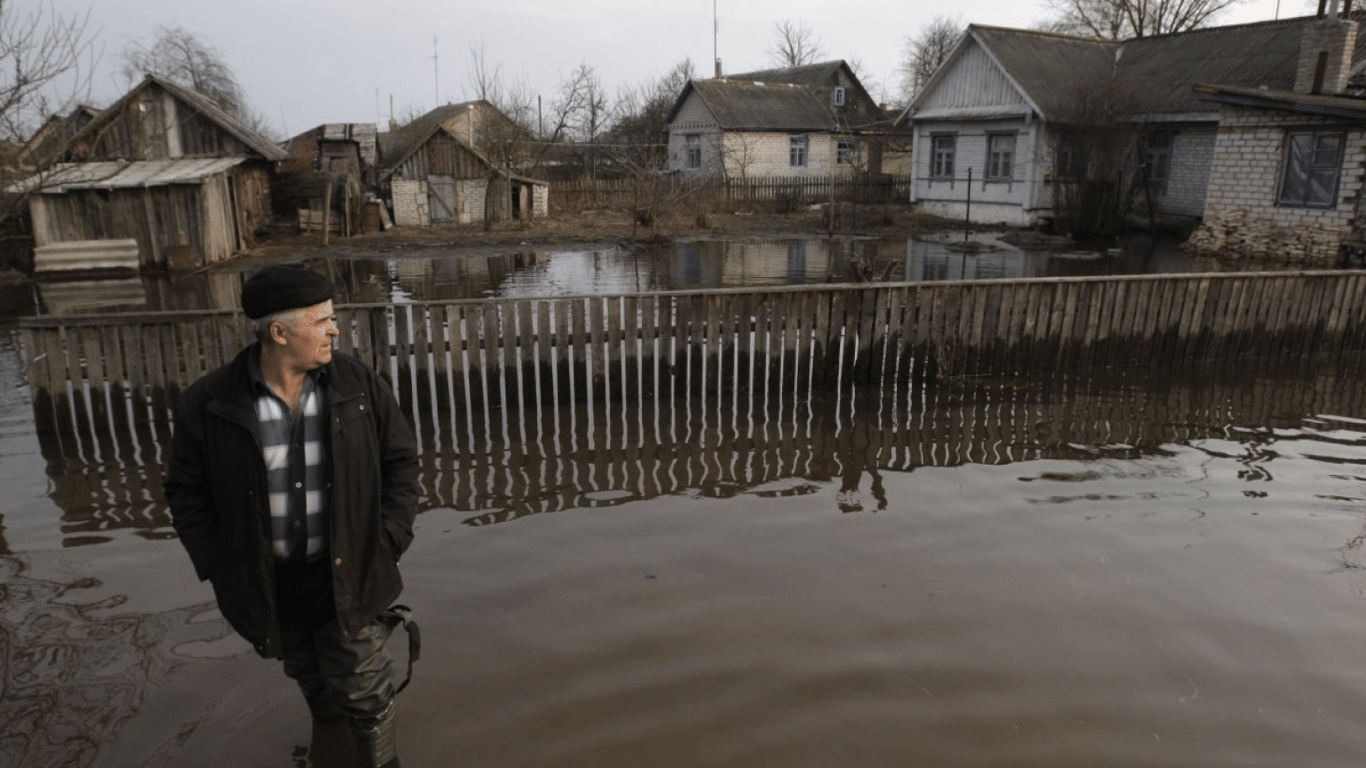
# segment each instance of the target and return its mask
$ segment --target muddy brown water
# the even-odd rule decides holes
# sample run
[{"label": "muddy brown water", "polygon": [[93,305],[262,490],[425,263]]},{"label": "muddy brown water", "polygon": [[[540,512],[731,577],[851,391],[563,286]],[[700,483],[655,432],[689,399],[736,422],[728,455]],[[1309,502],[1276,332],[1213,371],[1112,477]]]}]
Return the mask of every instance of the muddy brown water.
[{"label": "muddy brown water", "polygon": [[[1366,747],[1366,396],[1363,364],[1248,360],[1174,371],[956,382],[917,392],[816,394],[776,402],[749,394],[693,402],[616,404],[583,421],[508,412],[489,434],[473,435],[457,420],[423,419],[425,500],[404,572],[425,640],[413,685],[400,696],[400,745],[405,765],[734,768],[785,766],[1359,766]],[[165,460],[165,435],[75,437],[37,433],[12,336],[0,342],[0,642],[2,655],[0,766],[296,766],[307,760],[310,728],[300,698],[274,664],[260,660],[226,627],[171,531],[157,485]],[[475,459],[440,449],[472,439],[482,447]]]}]

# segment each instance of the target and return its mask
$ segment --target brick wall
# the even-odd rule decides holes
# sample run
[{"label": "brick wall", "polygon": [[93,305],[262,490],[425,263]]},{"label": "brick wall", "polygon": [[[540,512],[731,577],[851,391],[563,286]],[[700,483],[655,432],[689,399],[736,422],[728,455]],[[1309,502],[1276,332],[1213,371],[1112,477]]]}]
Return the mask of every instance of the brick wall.
[{"label": "brick wall", "polygon": [[391,184],[391,194],[393,206],[393,220],[396,225],[405,226],[428,226],[430,222],[427,182],[423,180],[394,179]]},{"label": "brick wall", "polygon": [[1208,182],[1217,136],[1217,127],[1184,127],[1173,136],[1172,156],[1165,188],[1155,206],[1160,213],[1199,217],[1205,209]]},{"label": "brick wall", "polygon": [[1335,207],[1325,209],[1277,205],[1285,154],[1286,128],[1341,127],[1341,120],[1241,107],[1224,107],[1214,151],[1203,225],[1193,233],[1187,245],[1196,251],[1218,252],[1245,258],[1270,257],[1280,261],[1322,266],[1336,264],[1343,241],[1351,237],[1351,231],[1362,189],[1363,169],[1366,165],[1366,135],[1360,130],[1348,130]]}]

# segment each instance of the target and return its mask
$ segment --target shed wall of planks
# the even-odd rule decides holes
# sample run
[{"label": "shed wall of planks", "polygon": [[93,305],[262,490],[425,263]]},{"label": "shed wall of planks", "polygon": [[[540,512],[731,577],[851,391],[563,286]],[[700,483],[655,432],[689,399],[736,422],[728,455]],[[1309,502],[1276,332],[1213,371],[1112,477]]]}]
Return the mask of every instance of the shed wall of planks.
[{"label": "shed wall of planks", "polygon": [[[947,379],[1073,369],[1144,367],[1198,360],[1293,356],[1360,351],[1366,343],[1359,320],[1366,311],[1366,271],[1327,271],[851,285],[523,299],[501,299],[339,307],[340,349],[358,356],[393,380],[400,401],[416,415],[435,409],[483,409],[543,402],[638,400],[690,393],[922,386]],[[250,333],[240,312],[215,311],[24,319],[33,398],[53,404],[59,421],[132,398],[133,412],[163,422],[175,395],[249,343]]]}]

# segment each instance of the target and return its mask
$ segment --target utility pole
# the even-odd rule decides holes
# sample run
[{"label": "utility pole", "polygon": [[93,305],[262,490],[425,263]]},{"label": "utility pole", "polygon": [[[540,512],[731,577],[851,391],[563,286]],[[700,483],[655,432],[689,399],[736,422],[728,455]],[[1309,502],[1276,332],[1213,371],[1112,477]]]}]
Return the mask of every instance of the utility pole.
[{"label": "utility pole", "polygon": [[432,58],[434,63],[434,95],[435,99],[433,107],[440,106],[441,103],[439,95],[439,77],[437,47],[437,37],[433,36],[433,54]]}]

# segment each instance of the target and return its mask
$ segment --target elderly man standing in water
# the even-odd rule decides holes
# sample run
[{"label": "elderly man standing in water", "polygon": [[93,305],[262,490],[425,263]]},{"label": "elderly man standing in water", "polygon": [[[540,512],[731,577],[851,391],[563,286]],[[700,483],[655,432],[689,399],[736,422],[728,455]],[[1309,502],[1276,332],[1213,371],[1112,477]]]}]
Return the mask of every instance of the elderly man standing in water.
[{"label": "elderly man standing in water", "polygon": [[174,525],[200,579],[211,581],[223,616],[265,658],[282,658],[284,672],[299,684],[314,721],[316,733],[348,722],[365,768],[396,767],[395,664],[384,646],[395,623],[388,609],[403,588],[397,562],[412,540],[418,488],[416,441],[388,385],[363,363],[332,348],[338,332],[333,309],[334,284],[320,274],[292,267],[271,266],[249,277],[241,292],[241,306],[252,321],[257,341],[188,388],[175,404],[173,449],[165,489]]}]

